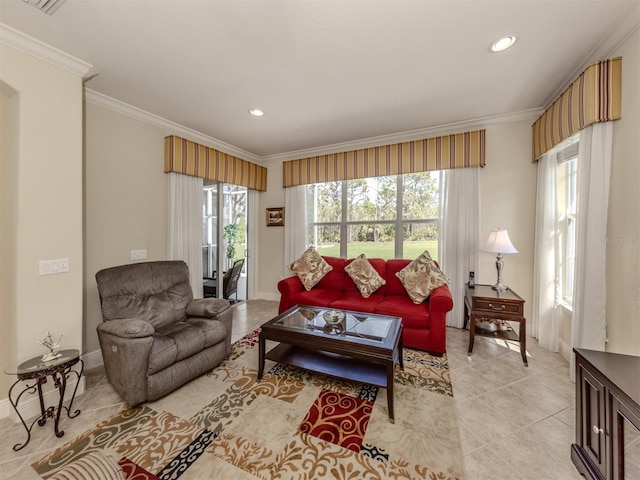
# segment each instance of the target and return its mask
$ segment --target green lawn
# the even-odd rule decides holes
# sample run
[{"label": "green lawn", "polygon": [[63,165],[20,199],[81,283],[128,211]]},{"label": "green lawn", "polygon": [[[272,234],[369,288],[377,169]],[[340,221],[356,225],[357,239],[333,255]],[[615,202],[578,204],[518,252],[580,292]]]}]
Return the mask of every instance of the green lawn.
[{"label": "green lawn", "polygon": [[[352,242],[348,244],[348,257],[353,258],[363,253],[369,258],[383,258],[385,259],[394,258],[394,246],[392,242]],[[423,252],[427,249],[434,260],[438,260],[438,247],[436,239],[426,241],[405,242],[403,257],[407,259],[413,259],[419,256]],[[321,255],[330,256],[340,256],[339,247],[338,243],[329,245],[319,245],[317,249]]]}]

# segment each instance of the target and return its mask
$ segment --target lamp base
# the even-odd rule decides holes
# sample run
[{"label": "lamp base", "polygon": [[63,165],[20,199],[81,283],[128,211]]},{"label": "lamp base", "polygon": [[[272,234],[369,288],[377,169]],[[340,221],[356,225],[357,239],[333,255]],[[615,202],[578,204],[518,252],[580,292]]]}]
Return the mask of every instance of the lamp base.
[{"label": "lamp base", "polygon": [[499,292],[505,291],[509,288],[502,283],[502,271],[504,263],[502,254],[498,253],[496,258],[497,280],[496,284],[494,284],[491,288]]},{"label": "lamp base", "polygon": [[503,282],[499,282],[495,284],[491,286],[491,288],[499,292],[502,292],[507,290],[509,288],[502,283]]}]

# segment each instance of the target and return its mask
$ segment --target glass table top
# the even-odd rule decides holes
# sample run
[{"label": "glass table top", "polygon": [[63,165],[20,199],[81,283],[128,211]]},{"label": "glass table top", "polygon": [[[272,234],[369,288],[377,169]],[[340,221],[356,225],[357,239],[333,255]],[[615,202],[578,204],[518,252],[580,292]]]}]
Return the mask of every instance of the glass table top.
[{"label": "glass table top", "polygon": [[60,356],[54,359],[44,362],[42,360],[42,354],[15,362],[5,368],[4,373],[11,375],[20,375],[27,374],[53,368],[73,360],[79,357],[81,353],[79,348],[58,349]]},{"label": "glass table top", "polygon": [[[316,307],[299,306],[288,314],[281,316],[272,325],[296,330],[304,330],[337,337],[359,338],[375,342],[385,342],[395,321],[400,321],[394,317],[383,316],[372,314],[347,311],[342,311]],[[330,319],[332,315],[337,323],[331,323],[324,318]]]}]

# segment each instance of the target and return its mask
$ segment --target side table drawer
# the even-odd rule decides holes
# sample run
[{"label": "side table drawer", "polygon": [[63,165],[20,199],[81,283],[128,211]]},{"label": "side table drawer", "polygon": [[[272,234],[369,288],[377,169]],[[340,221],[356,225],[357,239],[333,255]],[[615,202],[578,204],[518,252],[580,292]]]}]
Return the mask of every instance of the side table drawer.
[{"label": "side table drawer", "polygon": [[480,310],[493,313],[498,313],[500,312],[508,314],[522,315],[523,314],[521,306],[519,303],[515,303],[507,302],[499,300],[491,300],[476,298],[474,310]]}]

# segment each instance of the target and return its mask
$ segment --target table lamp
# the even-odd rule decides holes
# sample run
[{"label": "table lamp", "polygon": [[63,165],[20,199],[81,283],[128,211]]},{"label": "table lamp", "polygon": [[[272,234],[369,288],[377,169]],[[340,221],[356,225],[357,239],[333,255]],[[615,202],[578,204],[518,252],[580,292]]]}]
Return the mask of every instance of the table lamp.
[{"label": "table lamp", "polygon": [[491,232],[487,241],[481,251],[489,253],[496,253],[497,255],[496,265],[497,271],[497,282],[491,287],[499,292],[505,291],[508,287],[502,283],[503,254],[507,254],[518,253],[518,251],[511,242],[507,230],[496,229]]}]

